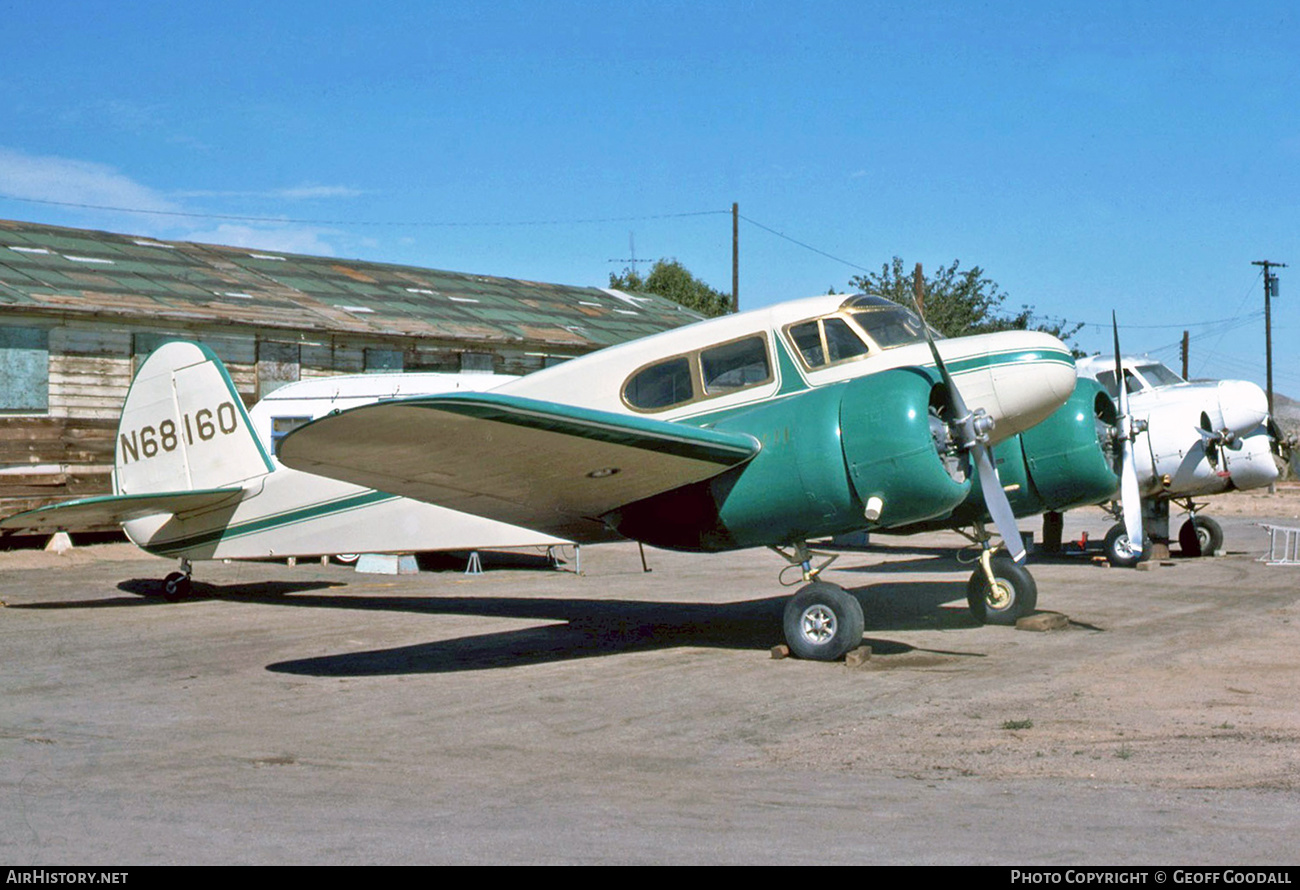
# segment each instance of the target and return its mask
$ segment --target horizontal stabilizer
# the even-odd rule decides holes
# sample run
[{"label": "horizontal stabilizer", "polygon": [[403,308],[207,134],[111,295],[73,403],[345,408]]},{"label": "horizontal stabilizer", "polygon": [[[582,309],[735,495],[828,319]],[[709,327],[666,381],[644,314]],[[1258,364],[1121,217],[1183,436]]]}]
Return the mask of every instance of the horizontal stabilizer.
[{"label": "horizontal stabilizer", "polygon": [[712,477],[751,458],[761,447],[752,436],[493,393],[459,393],[382,402],[330,415],[295,430],[280,443],[279,459],[289,467],[583,542],[616,538],[598,518],[610,511],[651,496]]},{"label": "horizontal stabilizer", "polygon": [[244,491],[241,487],[134,495],[101,496],[69,501],[24,512],[0,520],[0,529],[22,530],[34,533],[46,533],[118,524],[149,516],[193,514],[240,501]]}]

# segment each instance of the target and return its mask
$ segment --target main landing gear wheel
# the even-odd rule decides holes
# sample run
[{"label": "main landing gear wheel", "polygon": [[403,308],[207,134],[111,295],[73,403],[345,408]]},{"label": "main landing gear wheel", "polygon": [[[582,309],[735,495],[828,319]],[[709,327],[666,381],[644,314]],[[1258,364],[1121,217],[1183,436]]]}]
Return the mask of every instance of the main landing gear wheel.
[{"label": "main landing gear wheel", "polygon": [[826,582],[817,581],[808,584],[791,597],[784,610],[784,633],[791,652],[800,658],[823,661],[837,660],[861,644],[865,623],[860,603],[840,587]]},{"label": "main landing gear wheel", "polygon": [[1188,557],[1212,556],[1222,548],[1223,534],[1221,527],[1213,518],[1198,516],[1187,520],[1179,530],[1179,541],[1182,553]]},{"label": "main landing gear wheel", "polygon": [[973,617],[979,624],[1013,625],[1019,618],[1033,613],[1036,607],[1038,593],[1035,580],[1028,571],[1005,555],[999,555],[992,558],[991,567],[995,582],[991,587],[982,566],[973,573],[967,584],[967,601]]},{"label": "main landing gear wheel", "polygon": [[163,583],[163,597],[170,602],[174,602],[189,596],[191,592],[191,577],[186,573],[177,571],[167,575]]},{"label": "main landing gear wheel", "polygon": [[1104,543],[1105,554],[1111,564],[1122,567],[1134,567],[1143,559],[1144,552],[1135,552],[1131,545],[1125,526],[1121,523],[1114,526],[1107,533]]}]

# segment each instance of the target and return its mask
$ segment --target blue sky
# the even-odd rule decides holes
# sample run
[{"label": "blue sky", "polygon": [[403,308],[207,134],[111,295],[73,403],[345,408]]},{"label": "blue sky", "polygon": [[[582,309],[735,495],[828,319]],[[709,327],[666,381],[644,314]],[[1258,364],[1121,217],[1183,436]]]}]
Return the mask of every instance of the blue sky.
[{"label": "blue sky", "polygon": [[[1273,319],[1275,389],[1300,397],[1300,7],[1292,2],[887,3],[639,2],[184,3],[23,1],[0,4],[5,47],[0,64],[0,218],[393,262],[564,283],[601,285],[630,258],[674,257],[716,288],[730,290],[731,202],[740,206],[742,308],[848,287],[850,277],[900,256],[908,263],[978,265],[1009,294],[1007,306],[1089,323],[1076,342],[1089,351],[1108,348],[1110,311],[1119,311],[1126,350],[1151,352],[1175,366],[1182,328],[1191,330],[1192,374],[1264,380],[1263,289],[1255,259],[1286,261]],[[154,212],[130,213],[66,205],[96,205]]]}]

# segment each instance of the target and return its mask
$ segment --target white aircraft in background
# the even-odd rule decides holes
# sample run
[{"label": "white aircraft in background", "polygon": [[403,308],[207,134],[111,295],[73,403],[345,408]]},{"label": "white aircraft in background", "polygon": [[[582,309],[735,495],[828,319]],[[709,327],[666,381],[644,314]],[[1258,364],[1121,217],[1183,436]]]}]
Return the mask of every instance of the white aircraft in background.
[{"label": "white aircraft in background", "polygon": [[1125,522],[1117,523],[1106,535],[1105,549],[1111,563],[1133,566],[1144,556],[1143,538],[1169,541],[1169,503],[1178,504],[1190,515],[1177,534],[1183,553],[1190,555],[1210,555],[1222,546],[1222,531],[1217,522],[1201,513],[1195,497],[1267,486],[1279,476],[1275,458],[1281,438],[1270,422],[1266,395],[1257,384],[1240,380],[1189,383],[1158,361],[1147,357],[1091,357],[1077,361],[1078,376],[1097,380],[1118,403],[1126,399],[1128,408],[1120,407],[1120,429],[1127,425],[1131,433],[1117,437],[1131,447],[1133,478],[1112,515],[1136,523],[1136,511],[1130,511],[1128,501],[1140,499],[1142,523],[1131,530]]},{"label": "white aircraft in background", "polygon": [[51,532],[94,525],[121,524],[129,539],[150,553],[180,558],[180,569],[165,578],[164,593],[174,598],[188,594],[193,560],[274,558],[561,545],[569,542],[552,536],[294,470],[281,465],[273,451],[287,430],[331,412],[381,399],[496,386],[512,378],[489,374],[400,374],[350,375],[302,381],[277,389],[247,412],[221,361],[203,345],[174,340],[159,347],[140,367],[125,400],[117,436],[113,495],[87,498],[25,512],[0,521],[0,529]]}]

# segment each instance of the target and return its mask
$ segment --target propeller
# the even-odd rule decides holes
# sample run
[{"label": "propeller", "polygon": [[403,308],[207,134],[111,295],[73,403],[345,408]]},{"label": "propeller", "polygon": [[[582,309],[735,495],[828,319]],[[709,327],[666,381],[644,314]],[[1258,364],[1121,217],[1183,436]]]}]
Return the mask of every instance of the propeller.
[{"label": "propeller", "polygon": [[1018,563],[1023,561],[1026,554],[1013,511],[999,478],[988,442],[995,421],[981,408],[971,411],[964,401],[938,350],[929,327],[925,322],[919,298],[915,304],[924,334],[947,391],[949,416],[957,434],[959,447],[971,453],[977,466],[985,505],[1013,560]]},{"label": "propeller", "polygon": [[1135,553],[1141,553],[1143,546],[1143,534],[1140,491],[1134,461],[1133,441],[1136,434],[1136,425],[1130,412],[1127,383],[1123,375],[1116,314],[1112,310],[1112,318],[1115,359],[1115,370],[1119,399],[1119,413],[1116,436],[1121,446],[1121,464],[1119,469],[1121,504],[1124,523],[1131,547]]},{"label": "propeller", "polygon": [[[1201,438],[1207,459],[1211,466],[1222,475],[1226,474],[1227,466],[1227,456],[1223,449],[1232,447],[1236,441],[1236,435],[1229,429],[1214,431],[1207,412],[1201,412],[1201,426],[1194,428]],[[1224,466],[1220,467],[1220,457],[1222,457]]]}]

